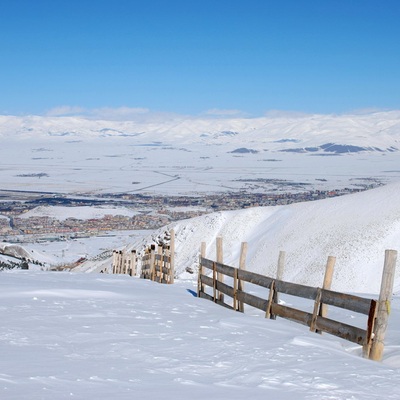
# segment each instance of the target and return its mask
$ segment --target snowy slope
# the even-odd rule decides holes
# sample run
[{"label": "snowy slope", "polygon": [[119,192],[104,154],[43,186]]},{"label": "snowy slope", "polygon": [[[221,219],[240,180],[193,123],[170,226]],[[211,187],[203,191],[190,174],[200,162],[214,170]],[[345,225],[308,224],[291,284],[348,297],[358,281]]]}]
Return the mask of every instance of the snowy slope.
[{"label": "snowy slope", "polygon": [[[176,263],[178,275],[189,277],[184,271],[186,267],[196,268],[201,241],[207,242],[207,256],[215,260],[215,237],[223,236],[224,262],[230,265],[238,265],[241,242],[248,242],[247,269],[270,276],[275,276],[278,257],[280,249],[286,251],[286,266],[283,279],[293,282],[321,287],[327,256],[337,257],[332,289],[345,291],[377,293],[379,290],[385,250],[390,249],[400,250],[400,182],[364,192],[313,202],[300,203],[284,206],[253,208],[237,211],[220,212],[172,224],[169,228],[174,228],[176,232]],[[396,290],[400,290],[400,267],[396,274]],[[151,236],[144,241],[151,242]],[[161,228],[159,235],[165,230]]]},{"label": "snowy slope", "polygon": [[[189,283],[178,282],[173,285],[163,285],[127,276],[15,271],[0,274],[0,309],[2,323],[0,327],[0,398],[6,400],[56,400],[73,399],[82,400],[139,399],[192,400],[217,399],[350,400],[400,399],[398,384],[400,371],[399,298],[395,298],[392,307],[383,363],[362,359],[360,347],[331,336],[312,333],[305,327],[282,319],[265,320],[263,313],[248,309],[242,314],[225,309],[207,300],[195,298],[187,291],[195,288]],[[340,312],[337,316],[332,306],[330,316],[354,323],[359,323],[357,315]]]}]

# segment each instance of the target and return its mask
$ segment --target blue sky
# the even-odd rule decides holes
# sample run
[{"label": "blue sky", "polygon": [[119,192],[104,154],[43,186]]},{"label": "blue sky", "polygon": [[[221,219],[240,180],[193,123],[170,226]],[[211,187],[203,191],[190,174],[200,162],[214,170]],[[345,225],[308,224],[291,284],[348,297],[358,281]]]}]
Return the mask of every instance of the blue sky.
[{"label": "blue sky", "polygon": [[209,113],[240,113],[250,116],[262,115],[269,110],[280,110],[316,113],[339,113],[368,108],[400,109],[400,0],[390,0],[139,0],[2,0],[0,4],[0,114],[39,114],[99,109],[128,108],[182,114],[200,115]]}]

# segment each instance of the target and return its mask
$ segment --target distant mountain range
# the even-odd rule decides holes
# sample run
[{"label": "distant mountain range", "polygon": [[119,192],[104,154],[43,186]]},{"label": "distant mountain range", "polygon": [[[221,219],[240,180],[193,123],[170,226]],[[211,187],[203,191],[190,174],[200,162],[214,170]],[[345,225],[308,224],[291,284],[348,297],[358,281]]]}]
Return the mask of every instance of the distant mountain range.
[{"label": "distant mountain range", "polygon": [[232,144],[255,143],[251,147],[259,151],[267,148],[271,150],[283,151],[328,152],[337,153],[371,151],[398,151],[400,147],[400,110],[367,114],[283,116],[252,118],[211,118],[177,117],[159,121],[146,120],[136,121],[115,121],[95,120],[79,117],[11,116],[0,116],[0,137],[17,136],[21,138],[33,137],[37,138],[54,137],[73,138],[134,137],[140,142],[144,141],[149,142],[155,141],[167,144],[179,143],[183,144],[196,143],[222,144],[228,142]]},{"label": "distant mountain range", "polygon": [[[170,117],[139,116],[137,120],[114,121],[96,120],[80,117],[0,116],[0,142],[8,144],[0,148],[2,167],[0,174],[1,189],[24,189],[31,186],[36,190],[66,192],[109,192],[148,191],[167,194],[204,193],[232,190],[281,190],[280,187],[261,187],[242,183],[255,177],[305,182],[315,188],[337,188],[355,184],[357,180],[374,179],[384,183],[400,178],[400,110],[360,114],[332,115],[311,115],[287,114],[252,118]],[[133,188],[131,182],[136,182]]]}]

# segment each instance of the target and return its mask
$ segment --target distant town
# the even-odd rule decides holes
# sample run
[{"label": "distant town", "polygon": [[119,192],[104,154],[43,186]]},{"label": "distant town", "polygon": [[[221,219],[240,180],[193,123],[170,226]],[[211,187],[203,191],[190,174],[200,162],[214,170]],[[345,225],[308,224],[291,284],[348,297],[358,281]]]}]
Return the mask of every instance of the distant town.
[{"label": "distant town", "polygon": [[[367,183],[360,184],[355,188],[347,188],[335,190],[318,190],[302,191],[294,193],[264,193],[230,192],[205,196],[170,196],[122,193],[118,194],[104,194],[91,197],[87,195],[81,196],[61,195],[56,193],[19,191],[0,191],[0,238],[4,241],[18,241],[17,237],[31,235],[39,240],[60,240],[77,237],[98,236],[110,231],[155,229],[164,226],[171,222],[190,218],[217,211],[242,209],[259,206],[275,206],[334,197],[370,189],[381,185],[379,182],[372,180]],[[82,206],[125,207],[136,211],[135,215],[131,216],[119,215],[105,215],[100,218],[81,219],[75,218],[58,219],[50,216],[29,216],[25,213],[39,206],[56,206],[75,207]]]}]

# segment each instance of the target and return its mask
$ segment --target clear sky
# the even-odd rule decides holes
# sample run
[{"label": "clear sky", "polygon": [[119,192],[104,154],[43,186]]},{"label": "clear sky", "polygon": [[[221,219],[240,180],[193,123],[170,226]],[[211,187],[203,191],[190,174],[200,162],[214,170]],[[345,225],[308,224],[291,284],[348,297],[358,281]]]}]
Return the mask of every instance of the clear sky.
[{"label": "clear sky", "polygon": [[262,115],[269,110],[285,110],[318,113],[338,113],[367,108],[400,109],[400,0],[6,0],[0,0],[0,114],[38,114],[55,113],[61,106],[66,113],[70,107],[90,109],[127,107],[182,114],[224,113],[220,110],[238,110],[248,116]]}]

